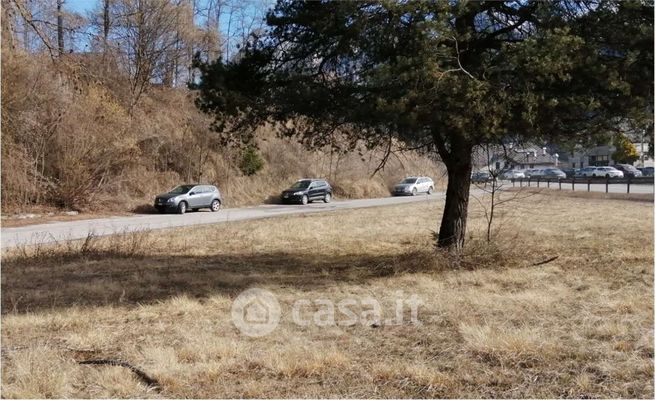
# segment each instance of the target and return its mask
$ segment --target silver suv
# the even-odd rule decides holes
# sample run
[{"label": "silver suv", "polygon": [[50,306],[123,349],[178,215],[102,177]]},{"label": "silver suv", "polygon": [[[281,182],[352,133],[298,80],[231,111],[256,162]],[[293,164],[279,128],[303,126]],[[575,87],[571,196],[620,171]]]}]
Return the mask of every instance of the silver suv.
[{"label": "silver suv", "polygon": [[210,185],[187,184],[178,186],[166,193],[160,194],[155,197],[154,207],[161,213],[168,211],[173,211],[183,215],[188,210],[196,211],[201,208],[208,208],[214,212],[218,211],[222,203],[222,198],[220,192],[217,187]]},{"label": "silver suv", "polygon": [[434,183],[432,179],[428,177],[407,177],[393,187],[392,194],[397,196],[400,195],[410,195],[414,196],[418,193],[427,193],[429,196],[434,190]]}]

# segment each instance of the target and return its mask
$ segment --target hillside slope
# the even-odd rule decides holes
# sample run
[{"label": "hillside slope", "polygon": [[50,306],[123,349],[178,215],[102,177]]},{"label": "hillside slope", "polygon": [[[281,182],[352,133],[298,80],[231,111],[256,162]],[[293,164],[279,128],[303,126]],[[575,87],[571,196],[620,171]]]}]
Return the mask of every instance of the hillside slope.
[{"label": "hillside slope", "polygon": [[193,104],[194,94],[186,89],[151,86],[135,107],[129,109],[129,82],[118,69],[99,55],[68,55],[57,63],[47,57],[2,50],[2,193],[3,213],[28,211],[36,207],[59,207],[64,209],[118,211],[143,210],[155,194],[182,182],[199,182],[217,184],[225,194],[227,206],[257,204],[271,200],[284,187],[301,177],[324,177],[330,180],[338,197],[387,196],[389,185],[406,174],[429,174],[440,182],[442,174],[438,163],[415,153],[407,153],[391,158],[383,171],[371,177],[382,156],[381,151],[363,149],[359,152],[339,154],[328,149],[309,151],[292,139],[280,138],[268,128],[258,131],[258,154],[264,162],[264,168],[252,176],[245,176],[239,168],[243,150],[221,146],[216,134],[209,129],[211,119],[197,110]]}]

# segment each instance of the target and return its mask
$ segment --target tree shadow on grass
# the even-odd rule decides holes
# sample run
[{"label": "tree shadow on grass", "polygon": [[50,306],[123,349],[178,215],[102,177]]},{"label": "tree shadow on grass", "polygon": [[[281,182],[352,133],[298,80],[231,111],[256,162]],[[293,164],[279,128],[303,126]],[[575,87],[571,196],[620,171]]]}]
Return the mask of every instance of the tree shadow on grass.
[{"label": "tree shadow on grass", "polygon": [[64,258],[54,256],[25,261],[4,261],[2,268],[2,313],[22,313],[65,308],[76,306],[133,306],[158,302],[181,294],[200,299],[219,294],[235,297],[245,289],[252,287],[292,287],[301,290],[311,290],[340,282],[363,283],[370,279],[406,272],[413,272],[430,268],[435,254],[428,252],[393,255],[341,255],[277,253],[267,253],[242,255],[182,256],[122,256],[111,253],[94,253],[90,255]]}]

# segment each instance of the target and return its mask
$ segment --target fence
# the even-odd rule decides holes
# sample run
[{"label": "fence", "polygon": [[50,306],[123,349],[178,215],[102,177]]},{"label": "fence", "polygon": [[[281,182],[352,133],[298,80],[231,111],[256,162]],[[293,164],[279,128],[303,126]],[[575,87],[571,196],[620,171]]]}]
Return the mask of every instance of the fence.
[{"label": "fence", "polygon": [[638,177],[616,178],[604,177],[554,178],[530,177],[526,178],[511,179],[513,188],[519,185],[519,187],[533,187],[544,187],[551,188],[551,184],[558,185],[559,190],[562,190],[562,183],[571,184],[571,188],[574,192],[576,185],[586,187],[586,191],[591,191],[591,184],[605,184],[605,193],[609,193],[609,186],[615,184],[621,184],[626,185],[626,193],[630,193],[630,189],[631,185],[653,185],[654,181],[654,177]]}]

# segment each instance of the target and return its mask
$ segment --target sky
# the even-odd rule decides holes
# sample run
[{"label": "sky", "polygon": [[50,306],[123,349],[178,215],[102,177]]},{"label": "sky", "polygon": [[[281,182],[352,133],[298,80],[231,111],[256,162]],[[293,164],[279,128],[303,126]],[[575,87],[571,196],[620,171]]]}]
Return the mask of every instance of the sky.
[{"label": "sky", "polygon": [[[265,10],[273,6],[275,2],[274,0],[234,0],[225,2],[227,5],[232,4],[239,7],[245,6],[243,13],[248,18],[252,18],[261,19]],[[84,15],[98,8],[102,0],[64,0],[64,9],[70,12],[78,13]],[[224,38],[231,38],[228,45],[231,51],[239,44],[237,39],[232,39],[233,35],[230,35],[227,31],[227,23],[222,23],[219,28]],[[82,51],[89,46],[85,43],[78,43],[77,50]],[[198,3],[202,4],[208,0],[199,0]]]},{"label": "sky", "polygon": [[68,11],[78,12],[82,14],[86,14],[86,12],[92,10],[99,1],[93,0],[65,0],[64,6]]},{"label": "sky", "polygon": [[[64,8],[67,10],[84,14],[87,12],[92,10],[99,4],[100,0],[64,0]],[[274,0],[252,0],[247,3],[250,3],[252,8],[259,6],[270,7],[274,4]],[[200,5],[204,2],[201,0]],[[244,0],[243,3],[246,3]]]}]

